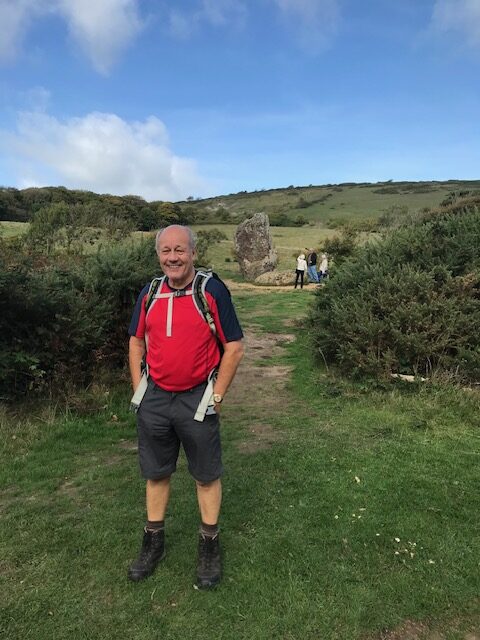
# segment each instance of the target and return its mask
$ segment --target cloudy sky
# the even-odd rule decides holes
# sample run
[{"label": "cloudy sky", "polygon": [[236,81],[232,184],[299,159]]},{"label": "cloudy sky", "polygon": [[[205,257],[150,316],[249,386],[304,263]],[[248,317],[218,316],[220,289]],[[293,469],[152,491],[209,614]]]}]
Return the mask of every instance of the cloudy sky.
[{"label": "cloudy sky", "polygon": [[352,181],[480,179],[480,0],[113,0],[0,0],[0,185],[17,187],[59,185],[105,193],[140,195],[147,199],[176,200],[265,188]]}]

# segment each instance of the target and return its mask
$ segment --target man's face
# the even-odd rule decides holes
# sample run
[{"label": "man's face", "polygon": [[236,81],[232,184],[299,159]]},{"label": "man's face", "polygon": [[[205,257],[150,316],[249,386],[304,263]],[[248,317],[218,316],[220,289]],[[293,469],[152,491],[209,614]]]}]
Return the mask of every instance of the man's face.
[{"label": "man's face", "polygon": [[194,259],[196,254],[190,245],[188,232],[179,227],[169,227],[162,232],[159,238],[158,249],[159,260],[161,267],[169,282],[175,288],[182,288],[191,282],[194,276]]}]

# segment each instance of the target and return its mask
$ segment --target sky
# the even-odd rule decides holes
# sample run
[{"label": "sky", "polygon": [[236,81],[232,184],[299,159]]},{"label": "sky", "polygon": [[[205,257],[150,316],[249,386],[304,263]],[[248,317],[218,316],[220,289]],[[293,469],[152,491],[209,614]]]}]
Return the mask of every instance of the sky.
[{"label": "sky", "polygon": [[480,179],[480,0],[175,0],[0,0],[0,186],[23,188],[33,186],[60,186],[121,195],[132,194],[151,200],[174,201],[294,185],[411,180]]}]

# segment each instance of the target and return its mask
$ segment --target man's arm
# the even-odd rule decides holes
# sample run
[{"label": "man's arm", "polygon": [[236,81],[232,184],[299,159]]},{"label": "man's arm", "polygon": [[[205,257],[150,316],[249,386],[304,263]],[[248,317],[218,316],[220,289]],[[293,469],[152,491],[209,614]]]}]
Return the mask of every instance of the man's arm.
[{"label": "man's arm", "polygon": [[145,340],[131,335],[129,343],[129,363],[132,385],[134,391],[135,391],[140,381],[142,373],[141,370],[141,365],[146,349]]},{"label": "man's arm", "polygon": [[[214,393],[224,396],[228,389],[236,373],[239,364],[243,357],[244,353],[243,341],[241,340],[228,342],[223,345],[224,351],[220,364],[218,373],[214,388]],[[217,404],[216,408],[219,408]]]}]

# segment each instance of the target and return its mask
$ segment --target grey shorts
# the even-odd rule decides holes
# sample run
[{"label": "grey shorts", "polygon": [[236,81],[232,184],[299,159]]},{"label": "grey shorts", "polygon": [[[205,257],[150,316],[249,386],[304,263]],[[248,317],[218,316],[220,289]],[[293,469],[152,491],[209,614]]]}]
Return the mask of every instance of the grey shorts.
[{"label": "grey shorts", "polygon": [[180,447],[182,443],[187,459],[189,472],[196,480],[202,483],[212,482],[221,476],[223,471],[221,456],[220,423],[218,414],[206,415],[203,422],[195,421],[194,416],[205,389],[205,383],[187,391],[173,392],[163,390],[151,380],[137,413],[137,422],[139,461],[142,474],[146,479],[157,480],[167,477],[175,472]]}]

